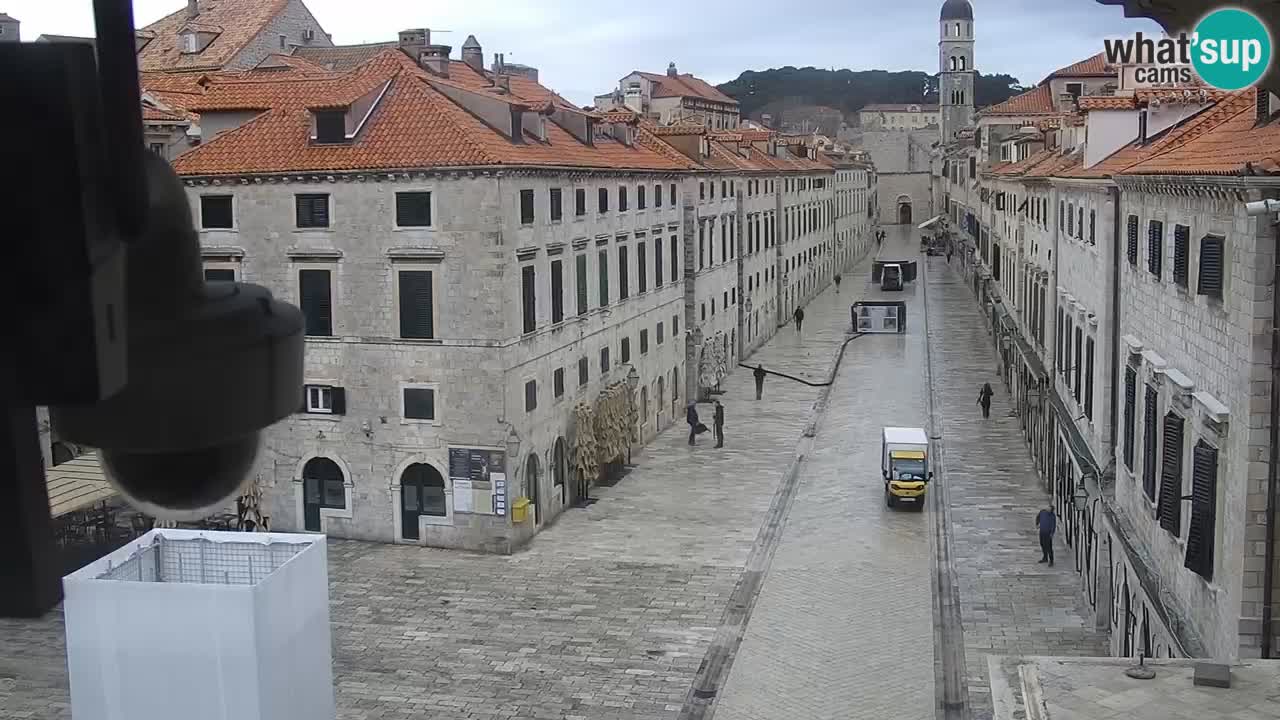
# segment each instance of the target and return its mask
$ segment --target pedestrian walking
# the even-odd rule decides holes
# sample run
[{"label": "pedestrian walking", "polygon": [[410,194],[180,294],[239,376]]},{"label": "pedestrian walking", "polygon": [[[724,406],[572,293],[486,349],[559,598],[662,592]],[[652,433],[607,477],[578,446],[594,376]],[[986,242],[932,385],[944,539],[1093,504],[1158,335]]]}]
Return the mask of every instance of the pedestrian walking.
[{"label": "pedestrian walking", "polygon": [[699,424],[699,417],[696,408],[696,404],[690,403],[687,408],[686,419],[689,426],[689,433],[688,444],[694,447]]},{"label": "pedestrian walking", "polygon": [[837,274],[834,277],[834,281],[837,295],[839,291],[841,280],[841,275]]},{"label": "pedestrian walking", "polygon": [[801,333],[803,320],[804,320],[804,313],[802,308],[797,307],[793,315],[793,317],[798,335]]},{"label": "pedestrian walking", "polygon": [[1036,523],[1039,531],[1039,539],[1042,552],[1042,558],[1039,563],[1047,563],[1051,568],[1054,564],[1053,536],[1056,529],[1056,517],[1052,507],[1047,507],[1039,512],[1036,519]]},{"label": "pedestrian walking", "polygon": [[753,372],[755,383],[756,395],[756,399],[760,400],[762,396],[762,391],[766,374],[766,372],[759,363]]},{"label": "pedestrian walking", "polygon": [[949,247],[947,253],[947,260],[948,264],[950,264],[952,259],[952,251]]},{"label": "pedestrian walking", "polygon": [[724,408],[720,401],[716,399],[713,420],[713,426],[717,444],[713,447],[719,448],[723,448],[724,438],[723,430],[724,422]]},{"label": "pedestrian walking", "polygon": [[985,383],[980,391],[977,403],[981,406],[984,419],[989,417],[991,399],[994,393],[989,383]]}]

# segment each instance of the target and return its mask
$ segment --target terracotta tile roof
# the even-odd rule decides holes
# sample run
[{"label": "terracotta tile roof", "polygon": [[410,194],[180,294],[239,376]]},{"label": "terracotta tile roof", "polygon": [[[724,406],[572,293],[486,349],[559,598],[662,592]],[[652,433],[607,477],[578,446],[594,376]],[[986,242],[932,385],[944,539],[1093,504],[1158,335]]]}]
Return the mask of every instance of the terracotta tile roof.
[{"label": "terracotta tile roof", "polygon": [[762,141],[771,139],[775,134],[773,131],[762,129],[742,128],[736,131],[747,141]]},{"label": "terracotta tile roof", "polygon": [[1208,111],[1204,122],[1186,132],[1165,151],[1152,154],[1123,170],[1121,174],[1268,175],[1280,174],[1280,125],[1275,123],[1255,128],[1255,112],[1251,92],[1246,92],[1220,104],[1218,112]]},{"label": "terracotta tile roof", "polygon": [[868,104],[859,109],[859,112],[912,112],[911,108],[916,108],[916,112],[928,113],[939,112],[939,105],[935,104],[928,104],[914,103],[912,104]]},{"label": "terracotta tile roof", "polygon": [[1198,87],[1137,90],[1135,94],[1139,104],[1145,104],[1157,99],[1163,102],[1200,102],[1202,99],[1207,102],[1217,102],[1229,96],[1230,92],[1213,88],[1196,86]]},{"label": "terracotta tile roof", "polygon": [[[225,66],[255,37],[266,28],[270,21],[285,10],[288,0],[201,0],[199,16],[189,21],[186,6],[141,29],[146,32],[154,33],[155,37],[142,48],[137,57],[140,69],[144,71],[177,71],[218,68]],[[179,33],[187,25],[219,33],[205,49],[198,53],[186,54],[181,52]]]},{"label": "terracotta tile roof", "polygon": [[1041,85],[1015,96],[1001,103],[982,109],[979,113],[984,116],[997,115],[1024,115],[1051,114],[1056,112],[1049,85]]},{"label": "terracotta tile roof", "polygon": [[332,74],[331,70],[305,58],[291,55],[277,54],[270,54],[253,69],[261,71],[269,70],[278,72],[293,71],[310,76],[323,76]]},{"label": "terracotta tile roof", "polygon": [[674,77],[669,75],[636,71],[636,73],[648,79],[654,86],[651,92],[652,97],[696,97],[712,101],[737,105],[738,101],[726,95],[713,86],[690,74],[680,74]]},{"label": "terracotta tile roof", "polygon": [[668,126],[654,126],[650,127],[650,131],[657,136],[699,135],[708,134],[704,125],[684,124],[677,124]]},{"label": "terracotta tile roof", "polygon": [[[589,147],[548,119],[544,141],[526,132],[523,144],[516,144],[432,87],[429,76],[399,50],[388,50],[351,72],[335,78],[271,81],[258,80],[259,72],[214,79],[203,97],[204,104],[222,109],[264,109],[262,113],[236,129],[224,133],[178,158],[173,165],[180,175],[215,175],[396,170],[435,167],[499,166],[532,166],[675,171],[697,167],[673,150],[657,150],[641,131],[639,141],[630,147],[609,138],[597,137]],[[332,102],[333,98],[377,86],[390,80],[390,85],[357,138],[347,145],[318,145],[310,142],[310,107]],[[513,77],[512,98],[535,104],[555,94],[545,89],[528,97],[518,94]],[[457,81],[451,68],[450,81]]]},{"label": "terracotta tile roof", "polygon": [[1104,53],[1100,53],[1086,59],[1055,70],[1042,81],[1042,85],[1055,78],[1104,77],[1116,76],[1118,72],[1115,67],[1107,64]]},{"label": "terracotta tile roof", "polygon": [[1135,142],[1125,146],[1090,168],[1069,168],[1061,173],[1063,177],[1084,178],[1104,178],[1125,172],[1141,163],[1177,149],[1241,113],[1251,114],[1253,106],[1253,93],[1249,91],[1235,92],[1212,106],[1192,116],[1180,124],[1174,126],[1144,145]]},{"label": "terracotta tile roof", "polygon": [[384,50],[398,47],[398,42],[383,42],[366,44],[325,47],[300,46],[294,49],[293,56],[305,59],[327,69],[342,72],[355,68],[371,59]]},{"label": "terracotta tile roof", "polygon": [[990,171],[1003,176],[1022,176],[1030,169],[1035,167],[1054,155],[1058,150],[1050,148],[1038,151],[1021,160],[1008,163],[1001,166],[998,170],[994,169]]},{"label": "terracotta tile roof", "polygon": [[1099,110],[1131,110],[1137,108],[1137,98],[1133,96],[1081,96],[1078,101],[1079,107],[1082,111]]}]

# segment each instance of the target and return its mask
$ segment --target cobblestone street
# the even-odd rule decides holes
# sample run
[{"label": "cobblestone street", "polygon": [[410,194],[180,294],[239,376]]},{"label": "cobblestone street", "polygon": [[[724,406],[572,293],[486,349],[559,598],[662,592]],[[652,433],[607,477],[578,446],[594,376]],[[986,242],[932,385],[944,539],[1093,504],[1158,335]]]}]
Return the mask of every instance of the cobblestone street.
[{"label": "cobblestone street", "polygon": [[[971,290],[961,274],[936,257],[928,259],[930,343],[938,403],[935,410],[946,449],[946,481],[949,485],[955,568],[958,576],[965,643],[967,683],[974,720],[992,717],[986,655],[1021,655],[1106,656],[1106,642],[1094,628],[1079,600],[1079,577],[1071,568],[1071,554],[1059,535],[1055,536],[1057,566],[1042,565],[1034,516],[1049,500],[1038,479],[1016,416],[1012,416],[1009,395],[998,374],[993,343]],[[983,382],[990,382],[995,391],[989,419],[984,420],[975,401]]]}]

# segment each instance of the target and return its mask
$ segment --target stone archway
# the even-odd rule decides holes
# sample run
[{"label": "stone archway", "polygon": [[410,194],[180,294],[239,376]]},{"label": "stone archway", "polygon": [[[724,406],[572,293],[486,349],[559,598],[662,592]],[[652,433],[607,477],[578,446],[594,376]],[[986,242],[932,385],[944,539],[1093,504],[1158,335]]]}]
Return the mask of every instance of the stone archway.
[{"label": "stone archway", "polygon": [[525,479],[528,497],[533,515],[533,526],[539,524],[541,520],[540,503],[540,468],[537,453],[530,453],[526,462]]}]

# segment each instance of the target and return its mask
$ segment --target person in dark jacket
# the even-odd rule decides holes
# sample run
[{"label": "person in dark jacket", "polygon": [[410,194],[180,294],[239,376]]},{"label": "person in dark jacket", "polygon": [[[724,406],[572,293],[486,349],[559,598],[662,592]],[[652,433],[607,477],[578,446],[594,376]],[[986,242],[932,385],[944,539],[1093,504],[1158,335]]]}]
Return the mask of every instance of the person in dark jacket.
[{"label": "person in dark jacket", "polygon": [[759,363],[753,372],[755,383],[756,395],[756,399],[760,400],[762,396],[762,391],[766,375],[766,373],[762,366]]},{"label": "person in dark jacket", "polygon": [[804,318],[803,308],[797,307],[793,315],[794,320],[797,332],[797,334],[800,334],[802,330],[802,325]]},{"label": "person in dark jacket", "polygon": [[1056,529],[1056,517],[1051,507],[1047,507],[1039,512],[1036,519],[1036,523],[1039,531],[1039,538],[1042,551],[1042,558],[1038,563],[1046,563],[1050,566],[1054,565],[1053,535]]},{"label": "person in dark jacket", "polygon": [[687,408],[686,419],[690,429],[689,433],[688,444],[691,446],[695,445],[695,441],[697,433],[697,429],[699,424],[699,417],[694,403],[690,403]]},{"label": "person in dark jacket", "polygon": [[837,274],[834,277],[834,282],[837,294],[839,294],[839,290],[841,281],[841,275]]},{"label": "person in dark jacket", "polygon": [[982,408],[983,418],[989,418],[991,399],[993,395],[993,391],[989,383],[985,383],[980,391],[977,402]]},{"label": "person in dark jacket", "polygon": [[713,420],[713,426],[717,444],[713,447],[719,448],[723,447],[724,437],[723,431],[724,419],[724,408],[720,401],[716,399]]}]

